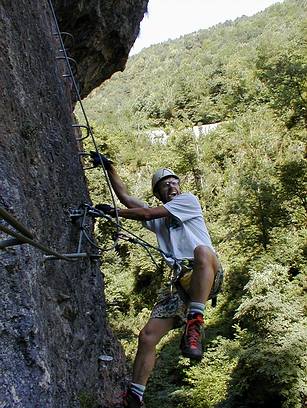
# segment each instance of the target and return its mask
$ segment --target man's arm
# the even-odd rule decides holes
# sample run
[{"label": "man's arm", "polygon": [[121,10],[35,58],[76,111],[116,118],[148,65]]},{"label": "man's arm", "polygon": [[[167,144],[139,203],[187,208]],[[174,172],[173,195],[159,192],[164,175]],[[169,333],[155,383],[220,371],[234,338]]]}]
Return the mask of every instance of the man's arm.
[{"label": "man's arm", "polygon": [[141,221],[148,221],[154,219],[166,217],[170,214],[168,210],[162,206],[157,206],[159,207],[143,208],[145,207],[139,208],[117,209],[118,216],[124,218],[136,220]]},{"label": "man's arm", "polygon": [[[98,164],[102,161],[107,172],[112,186],[115,193],[120,202],[128,208],[126,209],[116,209],[118,216],[124,218],[142,221],[148,221],[154,219],[166,217],[170,214],[168,210],[162,206],[156,207],[148,208],[145,203],[135,197],[131,196],[128,191],[127,186],[123,182],[117,172],[111,161],[104,156],[95,154],[93,151],[92,157]],[[107,205],[108,209],[103,209],[102,211],[110,215],[114,216],[115,209]]]},{"label": "man's arm", "polygon": [[[107,169],[108,173],[112,187],[113,187],[114,191],[120,202],[128,208],[134,208],[132,209],[138,208],[142,208],[146,205],[142,201],[130,195],[126,186],[121,179],[116,171],[115,167],[111,164],[108,170]],[[131,218],[134,219],[138,219],[136,218]],[[125,210],[120,210],[123,211]]]}]

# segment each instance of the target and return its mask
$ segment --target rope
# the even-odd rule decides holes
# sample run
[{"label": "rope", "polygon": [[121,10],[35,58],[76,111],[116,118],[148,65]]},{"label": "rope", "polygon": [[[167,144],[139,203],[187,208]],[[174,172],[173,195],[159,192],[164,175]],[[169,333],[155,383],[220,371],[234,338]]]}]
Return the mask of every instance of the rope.
[{"label": "rope", "polygon": [[[70,57],[68,57],[59,27],[57,19],[53,5],[51,0],[47,0],[50,8],[56,28],[57,34],[59,37],[61,45],[61,50],[64,54],[64,58],[66,62],[69,71],[69,75],[72,79],[73,85],[77,98],[77,100],[81,108],[83,116],[84,117],[89,134],[91,137],[95,150],[98,155],[105,179],[106,179],[107,185],[110,192],[111,197],[114,209],[118,208],[117,207],[114,195],[109,177],[102,160],[100,156],[98,147],[93,131],[91,127],[80,96],[79,90],[74,77],[71,66],[69,62]],[[119,229],[120,221],[116,212],[117,231],[117,235],[119,233]],[[116,239],[113,246],[107,250],[114,249],[118,240]]]},{"label": "rope", "polygon": [[[60,254],[40,243],[33,240],[33,237],[31,233],[10,214],[2,208],[0,208],[0,213],[3,219],[4,219],[22,233],[16,232],[11,230],[3,225],[0,225],[0,230],[5,233],[12,236],[19,241],[23,243],[27,243],[37,248],[50,255],[54,255],[61,259],[68,261],[74,260]],[[28,236],[31,235],[31,238]]]},{"label": "rope", "polygon": [[25,227],[14,218],[8,211],[1,207],[0,208],[0,215],[3,219],[7,220],[8,223],[18,230],[25,236],[32,239],[33,238],[33,234]]},{"label": "rope", "polygon": [[106,249],[99,246],[92,240],[86,230],[85,228],[83,231],[83,233],[87,241],[93,246],[97,249],[101,251],[105,251],[103,252],[110,250],[110,248],[106,248]]},{"label": "rope", "polygon": [[[132,243],[138,244],[143,247],[143,250],[144,248],[149,256],[150,256],[151,260],[158,269],[159,267],[159,266],[152,255],[148,247],[149,244],[147,243],[146,245],[135,238],[133,238],[129,237],[124,234],[120,234],[118,238]],[[159,248],[155,248],[156,250]]]}]

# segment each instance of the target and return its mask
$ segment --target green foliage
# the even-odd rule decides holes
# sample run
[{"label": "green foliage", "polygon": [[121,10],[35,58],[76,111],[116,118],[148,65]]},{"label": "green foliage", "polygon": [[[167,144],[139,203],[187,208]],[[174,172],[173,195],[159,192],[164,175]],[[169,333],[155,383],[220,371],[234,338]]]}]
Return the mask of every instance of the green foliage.
[{"label": "green foliage", "polygon": [[[185,371],[187,384],[183,389],[177,392],[173,393],[173,396],[178,398],[178,407],[183,408],[209,408],[218,404],[224,400],[227,395],[227,387],[230,375],[236,365],[239,345],[239,341],[231,341],[226,339],[219,335],[210,345],[206,350],[205,356],[200,364],[190,367],[186,367]],[[215,392],[218,388],[219,392]]]},{"label": "green foliage", "polygon": [[280,178],[283,190],[288,200],[292,200],[297,202],[298,207],[302,206],[305,213],[302,214],[302,222],[304,222],[304,215],[306,219],[307,207],[307,199],[306,195],[307,187],[307,164],[305,159],[301,159],[299,160],[291,160],[285,163],[280,166]]},{"label": "green foliage", "polygon": [[307,125],[306,102],[307,104],[307,54],[306,39],[302,38],[296,38],[289,43],[284,44],[277,49],[272,54],[272,49],[271,42],[265,46],[258,50],[257,71],[257,75],[261,81],[265,84],[265,88],[263,97],[268,99],[269,103],[276,111],[278,115],[282,115],[288,127],[301,123],[306,129]]},{"label": "green foliage", "polygon": [[307,356],[305,344],[306,334],[306,319],[303,314],[303,308],[298,299],[298,292],[295,285],[289,282],[287,269],[275,264],[266,266],[262,271],[254,271],[250,281],[246,287],[246,294],[237,312],[236,317],[243,329],[238,329],[238,337],[241,346],[238,365],[234,372],[231,387],[231,406],[249,407],[268,406],[280,406],[284,408],[294,408],[303,406],[306,395],[305,372]]},{"label": "green foliage", "polygon": [[155,127],[167,127],[171,123],[174,128],[179,122],[184,124],[211,123],[235,117],[239,113],[244,112],[248,106],[254,106],[263,101],[269,102],[285,120],[294,124],[302,121],[306,124],[306,50],[303,30],[306,20],[306,3],[302,0],[289,0],[281,4],[277,4],[250,18],[243,17],[233,22],[229,22],[158,45],[150,47],[129,59],[124,73],[117,73],[90,96],[85,103],[88,112],[99,123],[111,123],[117,126],[119,122],[124,128],[143,130]]}]

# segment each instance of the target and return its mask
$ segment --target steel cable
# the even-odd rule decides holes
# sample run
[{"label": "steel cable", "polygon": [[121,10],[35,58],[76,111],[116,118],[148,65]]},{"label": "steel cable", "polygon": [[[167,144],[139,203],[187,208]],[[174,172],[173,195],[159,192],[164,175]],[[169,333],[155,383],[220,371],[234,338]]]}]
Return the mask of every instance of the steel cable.
[{"label": "steel cable", "polygon": [[0,230],[5,233],[12,236],[22,243],[27,243],[39,249],[48,254],[53,255],[61,259],[68,261],[73,261],[73,259],[69,259],[69,258],[58,253],[45,246],[22,234],[11,230],[8,228],[2,225],[0,225]]},{"label": "steel cable", "polygon": [[[80,96],[79,90],[77,85],[69,62],[69,58],[67,54],[57,20],[54,8],[51,0],[47,0],[50,8],[56,28],[57,34],[59,38],[61,45],[61,50],[64,54],[65,59],[73,85],[74,89],[76,93],[78,102],[81,108],[86,124],[88,131],[90,135],[96,152],[99,158],[111,197],[114,208],[116,209],[117,207],[114,195],[109,177],[102,160],[100,155],[98,147],[93,131],[91,127]],[[116,212],[117,230],[117,234],[119,233],[119,229],[120,221]],[[114,245],[110,248],[108,250],[114,249],[116,245],[117,240],[115,240]]]}]

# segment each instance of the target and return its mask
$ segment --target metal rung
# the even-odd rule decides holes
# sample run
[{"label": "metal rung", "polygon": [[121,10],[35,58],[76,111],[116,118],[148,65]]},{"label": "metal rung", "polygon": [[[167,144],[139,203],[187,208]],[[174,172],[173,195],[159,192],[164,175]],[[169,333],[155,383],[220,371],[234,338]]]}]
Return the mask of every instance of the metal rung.
[{"label": "metal rung", "polygon": [[81,208],[75,209],[69,208],[68,212],[69,212],[70,219],[73,221],[76,221],[74,220],[78,219],[84,215],[84,210],[79,209]]},{"label": "metal rung", "polygon": [[[78,152],[78,154],[81,158],[82,157],[90,156],[90,153],[82,152]],[[83,170],[88,170],[96,168],[98,166],[91,166],[87,167],[83,167]]]},{"label": "metal rung", "polygon": [[71,41],[71,47],[73,47],[75,43],[75,42],[74,38],[72,34],[68,32],[61,32],[59,33],[57,32],[52,34],[55,36],[61,36],[63,40],[64,37],[69,37],[69,38]]},{"label": "metal rung", "polygon": [[59,59],[68,60],[72,62],[77,66],[77,61],[74,59],[70,57],[62,56],[57,56],[56,59]]},{"label": "metal rung", "polygon": [[4,240],[1,240],[0,243],[0,249],[6,249],[4,248],[9,247],[23,244],[24,243],[17,239],[8,239]]},{"label": "metal rung", "polygon": [[[74,72],[72,72],[73,75],[76,75],[78,73],[78,69],[77,68],[78,64],[76,60],[70,57],[64,56],[57,56],[56,59],[59,60],[63,60],[71,62],[74,64]],[[63,74],[62,77],[67,77],[71,76],[71,73],[67,73],[68,74]],[[70,63],[71,71],[73,71],[72,66]]]},{"label": "metal rung", "polygon": [[[71,259],[78,258],[86,258],[99,259],[100,257],[101,256],[96,254],[80,253],[70,253],[68,254],[61,254],[63,257],[68,258],[73,258]],[[59,259],[59,257],[51,255],[45,255],[44,258],[44,260],[55,260]]]},{"label": "metal rung", "polygon": [[90,136],[90,132],[91,130],[89,126],[85,125],[76,124],[72,124],[72,127],[75,128],[84,128],[88,131],[87,132],[86,136],[79,138],[75,139],[78,141],[80,141],[84,140]]},{"label": "metal rung", "polygon": [[57,36],[61,35],[62,37],[66,35],[70,37],[72,38],[70,39],[74,39],[73,35],[71,33],[67,32],[61,32],[59,33],[57,32],[52,33],[54,34],[52,35]]}]

